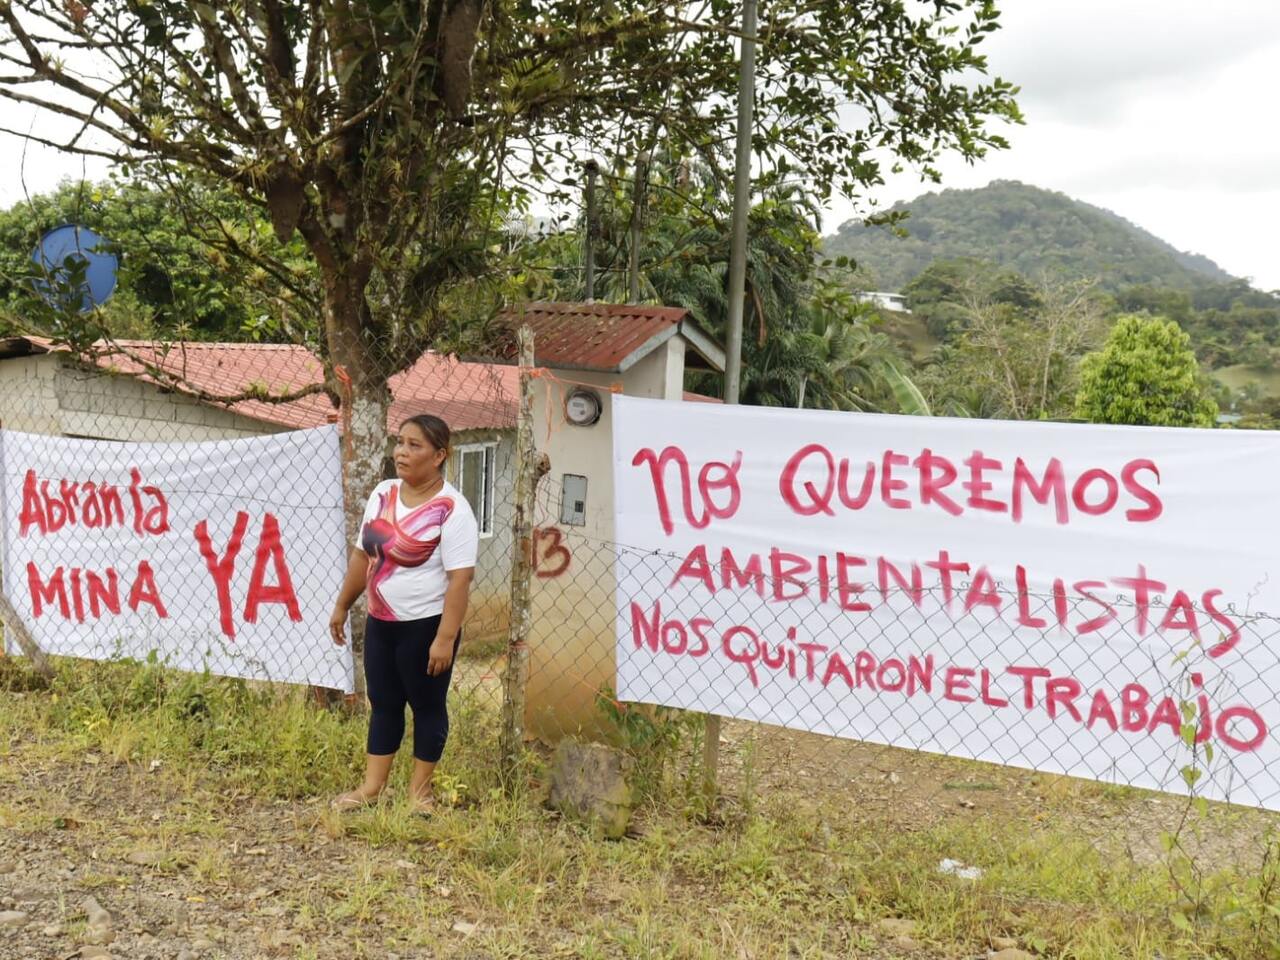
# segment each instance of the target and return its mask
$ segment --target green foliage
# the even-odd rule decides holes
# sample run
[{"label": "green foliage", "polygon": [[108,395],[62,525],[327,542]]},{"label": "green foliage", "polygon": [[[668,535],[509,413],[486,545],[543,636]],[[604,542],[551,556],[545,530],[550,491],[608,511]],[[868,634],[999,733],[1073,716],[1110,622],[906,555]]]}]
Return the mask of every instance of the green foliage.
[{"label": "green foliage", "polygon": [[1189,335],[1197,357],[1201,364],[1211,369],[1241,364],[1259,369],[1270,369],[1280,363],[1280,294],[1253,290],[1245,281],[1206,285],[1191,291],[1161,289],[1146,284],[1121,290],[1116,295],[1117,308],[1130,313],[1144,312],[1164,316],[1177,322]]},{"label": "green foliage", "polygon": [[889,215],[909,214],[902,223],[906,236],[885,227],[850,221],[822,243],[827,256],[847,255],[875,276],[882,290],[900,290],[937,260],[977,258],[1034,279],[1043,274],[1068,279],[1098,279],[1105,290],[1117,291],[1130,285],[1147,284],[1164,289],[1191,290],[1214,282],[1229,283],[1233,279],[1205,257],[1183,253],[1117,215],[1058,193],[1012,181],[995,181],[982,189],[933,192],[890,208]]},{"label": "green foliage", "polygon": [[1219,412],[1201,377],[1187,334],[1173,321],[1160,317],[1132,314],[1119,317],[1101,350],[1088,355],[1081,361],[1080,386],[1076,401],[1076,416],[1097,423],[1212,427]]},{"label": "green foliage", "polygon": [[[875,310],[857,302],[841,282],[819,270],[817,210],[797,189],[766,190],[749,214],[741,401],[746,404],[839,409],[878,409],[927,414],[927,405],[904,371],[906,365],[888,337],[878,330]],[[596,298],[626,303],[638,289],[640,300],[684,307],[703,328],[723,341],[727,334],[730,195],[707,164],[666,152],[651,157],[638,190],[635,169],[622,168],[605,175],[593,232],[597,263]],[[530,293],[565,300],[582,298],[581,239],[587,225],[580,220],[574,231],[537,238],[529,263],[540,262],[545,279],[528,278]],[[722,392],[719,375],[690,373],[690,388],[713,395]],[[637,216],[641,227],[635,257],[631,257]]]},{"label": "green foliage", "polygon": [[1088,282],[1045,282],[1035,285],[1014,272],[970,259],[934,263],[911,286],[917,314],[939,333],[942,343],[917,379],[932,409],[949,415],[1017,419],[1063,418],[1070,415],[1075,393],[1077,360],[1101,338],[1103,301]]},{"label": "green foliage", "polygon": [[[94,140],[69,139],[63,149],[91,151],[173,192],[228,188],[268,219],[279,245],[300,237],[318,280],[323,358],[347,366],[360,401],[387,404],[387,378],[428,347],[446,345],[459,314],[493,312],[520,266],[503,242],[508,217],[526,215],[534,201],[560,208],[578,201],[580,164],[588,156],[628,161],[660,142],[722,170],[736,121],[738,5],[720,0],[695,9],[647,0],[552,2],[548,0],[452,0],[442,3],[216,5],[106,0],[70,12],[33,0],[4,4],[0,52],[10,68],[0,80],[0,96],[57,111],[91,130]],[[819,201],[837,192],[855,198],[883,180],[882,164],[908,166],[936,180],[935,162],[947,151],[975,160],[1007,142],[987,127],[992,118],[1020,122],[1012,84],[988,75],[980,44],[1000,23],[992,0],[909,5],[868,0],[773,0],[762,5],[756,119],[757,188],[766,193],[797,179]],[[275,283],[285,265],[266,250],[236,250]],[[74,69],[63,54],[85,50],[94,70]],[[852,108],[860,118],[855,125],[836,122]],[[352,442],[364,449],[382,438],[360,436]],[[314,327],[278,331],[295,340]]]},{"label": "green foliage", "polygon": [[[673,708],[619,702],[612,688],[607,687],[596,694],[596,703],[610,736],[633,761],[629,784],[637,800],[652,801],[666,798],[676,785],[687,800],[695,797],[699,778],[695,759],[699,757],[705,721],[703,715]],[[687,775],[678,786],[673,779],[683,763]]]},{"label": "green foliage", "polygon": [[[357,782],[362,774],[367,717],[364,713],[318,707],[308,689],[250,683],[243,680],[175,671],[153,658],[145,662],[126,660],[96,662],[54,658],[56,673],[49,685],[33,677],[20,660],[0,659],[0,691],[37,690],[42,699],[41,722],[80,751],[91,749],[124,761],[148,762],[156,758],[179,768],[201,769],[225,779],[228,786],[267,799],[337,794]],[[472,691],[453,691],[449,703],[454,726],[442,772],[441,796],[471,800],[497,785],[497,716],[479,705]],[[409,776],[408,758],[397,769],[397,783]]]},{"label": "green foliage", "polygon": [[814,293],[803,303],[791,323],[771,333],[745,351],[741,401],[760,405],[849,410],[870,410],[930,415],[928,403],[905,371],[906,364],[892,340],[878,329],[879,317],[871,307],[854,302],[848,292],[826,281],[818,281]]},{"label": "green foliage", "polygon": [[913,312],[924,321],[929,332],[938,339],[945,340],[966,329],[972,302],[979,301],[1005,306],[1024,313],[1039,306],[1039,293],[1025,277],[1010,269],[1003,269],[992,263],[969,257],[953,260],[936,260],[902,289]]},{"label": "green foliage", "polygon": [[115,295],[93,318],[73,321],[91,341],[100,333],[133,338],[165,336],[199,340],[280,339],[279,321],[295,296],[284,284],[253,274],[261,269],[230,249],[263,250],[292,263],[292,280],[309,286],[301,243],[296,240],[289,251],[276,244],[268,220],[224,189],[185,190],[179,203],[173,194],[136,182],[113,180],[100,183],[66,181],[52,193],[34,196],[0,213],[0,312],[11,316],[11,327],[57,335],[59,321],[31,291],[31,253],[44,231],[69,221],[89,227],[110,240],[120,262]]}]

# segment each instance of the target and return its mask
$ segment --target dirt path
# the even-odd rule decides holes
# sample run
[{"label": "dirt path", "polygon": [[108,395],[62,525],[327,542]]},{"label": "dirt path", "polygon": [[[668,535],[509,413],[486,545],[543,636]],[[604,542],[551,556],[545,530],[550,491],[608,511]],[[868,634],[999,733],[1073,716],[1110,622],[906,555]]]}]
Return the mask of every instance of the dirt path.
[{"label": "dirt path", "polygon": [[[422,929],[407,932],[413,939],[436,939],[436,946],[415,946],[395,926],[378,927],[376,899],[364,906],[353,899],[372,887],[412,897],[434,882],[421,845],[380,850],[363,840],[337,837],[321,803],[252,802],[244,798],[193,793],[162,770],[154,772],[88,755],[80,762],[35,764],[15,754],[0,769],[0,910],[26,914],[0,931],[0,958],[39,958],[104,955],[150,960],[283,957],[416,957],[466,955],[466,929],[456,933],[447,919],[423,918]],[[85,925],[89,897],[110,915],[109,935]]]}]

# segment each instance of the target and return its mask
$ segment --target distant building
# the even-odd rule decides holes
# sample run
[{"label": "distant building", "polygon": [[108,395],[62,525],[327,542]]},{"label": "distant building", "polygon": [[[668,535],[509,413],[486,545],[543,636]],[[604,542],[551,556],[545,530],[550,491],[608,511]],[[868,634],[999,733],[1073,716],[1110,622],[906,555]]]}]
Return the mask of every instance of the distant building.
[{"label": "distant building", "polygon": [[898,312],[909,312],[906,298],[903,294],[888,292],[873,292],[858,292],[855,296],[859,302],[868,303],[889,311]]}]

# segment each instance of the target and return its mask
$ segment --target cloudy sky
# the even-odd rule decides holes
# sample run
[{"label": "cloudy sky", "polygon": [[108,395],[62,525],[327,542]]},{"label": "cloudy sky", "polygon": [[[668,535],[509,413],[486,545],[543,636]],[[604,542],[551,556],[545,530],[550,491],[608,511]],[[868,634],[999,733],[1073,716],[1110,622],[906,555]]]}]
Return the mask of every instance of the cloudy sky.
[{"label": "cloudy sky", "polygon": [[[1027,124],[1005,130],[1012,147],[971,167],[957,161],[943,163],[944,187],[979,187],[993,179],[1013,179],[1053,189],[1114,211],[1179,248],[1206,254],[1234,275],[1250,277],[1262,289],[1280,289],[1280,0],[999,0],[1003,29],[984,44],[992,71],[1021,86],[1019,101]],[[875,195],[882,206],[920,194],[919,177],[900,176]],[[829,230],[850,217],[850,208],[835,206],[826,225]]]},{"label": "cloudy sky", "polygon": [[[1263,289],[1280,288],[1280,0],[1001,0],[1003,29],[986,43],[992,71],[1022,86],[1020,102],[1028,123],[1005,131],[1013,147],[974,166],[944,161],[944,186],[978,187],[995,178],[1014,179],[1060,191],[1115,211],[1180,248],[1206,254],[1233,274],[1250,277]],[[31,146],[23,166],[19,141],[0,137],[0,207],[21,200],[20,167],[30,191],[49,189],[63,176],[80,176],[82,160]],[[928,190],[914,176],[893,178],[875,197],[882,207]],[[41,129],[48,121],[0,102],[0,126]],[[838,205],[829,210],[828,230],[852,215],[851,207]],[[89,161],[89,175],[101,175],[102,166]]]}]

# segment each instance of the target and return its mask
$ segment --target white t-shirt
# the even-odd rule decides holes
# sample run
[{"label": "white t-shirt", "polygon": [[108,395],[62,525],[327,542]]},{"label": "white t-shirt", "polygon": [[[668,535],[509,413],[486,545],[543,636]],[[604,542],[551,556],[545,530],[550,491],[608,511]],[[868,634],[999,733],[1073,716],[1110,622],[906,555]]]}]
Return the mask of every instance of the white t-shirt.
[{"label": "white t-shirt", "polygon": [[447,481],[433,499],[409,509],[400,498],[400,480],[387,480],[379,483],[371,494],[364,513],[358,546],[370,556],[367,589],[369,614],[381,620],[402,621],[430,618],[442,613],[447,583],[446,572],[475,566],[478,546],[478,527],[472,509],[460,492]]}]

